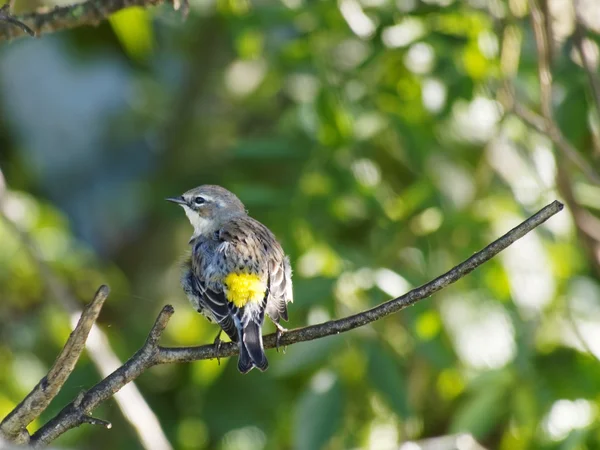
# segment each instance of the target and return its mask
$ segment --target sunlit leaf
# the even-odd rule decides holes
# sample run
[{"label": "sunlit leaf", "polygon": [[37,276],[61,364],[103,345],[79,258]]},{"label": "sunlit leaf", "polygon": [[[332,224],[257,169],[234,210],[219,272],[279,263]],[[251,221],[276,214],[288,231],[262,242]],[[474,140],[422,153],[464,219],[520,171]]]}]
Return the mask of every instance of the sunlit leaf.
[{"label": "sunlit leaf", "polygon": [[337,430],[341,422],[343,410],[343,394],[342,389],[338,381],[333,381],[332,385],[324,387],[325,391],[310,389],[303,394],[298,403],[296,409],[294,423],[294,450],[311,450],[323,448]]},{"label": "sunlit leaf", "polygon": [[140,7],[130,7],[119,11],[110,16],[109,20],[115,33],[126,51],[132,59],[140,61],[146,60],[149,56],[153,47],[153,34],[151,18],[149,11]]},{"label": "sunlit leaf", "polygon": [[407,390],[407,382],[406,377],[402,370],[397,357],[392,354],[381,347],[381,343],[372,342],[367,346],[368,356],[368,378],[369,382],[379,393],[383,401],[387,403],[400,417],[408,417],[410,410],[408,405]]},{"label": "sunlit leaf", "polygon": [[476,387],[459,406],[453,418],[450,426],[450,430],[455,433],[466,432],[473,434],[476,438],[482,438],[486,437],[506,414],[508,410],[508,406],[507,401],[510,390],[511,377],[507,377],[501,372],[495,372],[488,377],[487,380],[478,380]]}]

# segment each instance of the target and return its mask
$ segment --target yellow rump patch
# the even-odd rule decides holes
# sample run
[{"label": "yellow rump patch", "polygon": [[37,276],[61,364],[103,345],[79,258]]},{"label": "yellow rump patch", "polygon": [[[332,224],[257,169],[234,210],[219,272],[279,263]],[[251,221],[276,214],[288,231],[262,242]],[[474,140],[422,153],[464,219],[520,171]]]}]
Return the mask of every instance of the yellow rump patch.
[{"label": "yellow rump patch", "polygon": [[225,293],[227,300],[233,303],[236,307],[240,308],[250,302],[261,302],[264,298],[266,290],[266,285],[257,274],[244,274],[232,273],[225,277],[224,283],[226,287]]}]

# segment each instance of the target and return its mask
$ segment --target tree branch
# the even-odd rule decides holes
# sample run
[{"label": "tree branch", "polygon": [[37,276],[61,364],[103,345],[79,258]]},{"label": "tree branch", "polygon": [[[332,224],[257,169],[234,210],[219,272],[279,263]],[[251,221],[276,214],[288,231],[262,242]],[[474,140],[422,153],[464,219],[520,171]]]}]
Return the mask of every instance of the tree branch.
[{"label": "tree branch", "polygon": [[[217,353],[215,345],[206,345],[198,347],[166,348],[157,344],[175,309],[167,304],[159,314],[142,348],[123,365],[86,392],[81,394],[55,417],[37,431],[31,438],[31,444],[37,448],[45,446],[65,432],[84,423],[98,423],[99,419],[91,419],[91,411],[149,368],[159,364],[187,362],[232,356],[238,352],[237,345],[231,342],[222,344]],[[398,298],[389,301],[369,310],[347,317],[289,331],[284,334],[281,340],[281,345],[291,345],[295,343],[312,340],[348,331],[365,325],[408,307],[457,281],[490,259],[564,208],[559,201],[554,201],[497,240],[446,273]],[[272,348],[276,346],[276,334],[270,334],[264,338],[264,348]],[[102,420],[101,424],[106,425]]]},{"label": "tree branch", "polygon": [[546,33],[546,28],[545,23],[549,22],[550,18],[545,18],[542,12],[538,6],[535,0],[529,0],[531,19],[538,56],[538,75],[540,87],[540,101],[542,114],[547,121],[552,121],[552,74],[550,68],[550,52],[551,44]]},{"label": "tree branch", "polygon": [[109,292],[108,286],[101,286],[98,290],[92,301],[83,311],[75,328],[68,338],[67,342],[48,373],[29,394],[0,424],[0,430],[7,438],[15,440],[19,435],[25,436],[26,427],[40,415],[58,393],[73,370],[83,350],[90,331],[97,318]]},{"label": "tree branch", "polygon": [[27,35],[39,35],[86,25],[97,25],[107,19],[110,14],[123,9],[134,6],[146,7],[171,2],[176,10],[180,9],[185,16],[188,10],[188,0],[88,0],[84,2],[65,6],[56,7],[47,12],[35,12],[17,16],[0,17],[7,22],[0,21],[0,41],[6,41]]},{"label": "tree branch", "polygon": [[23,32],[31,36],[35,36],[35,33],[26,25],[17,19],[11,14],[9,10],[10,6],[8,2],[0,8],[0,31],[3,26],[7,26],[1,22],[3,22],[19,28]]},{"label": "tree branch", "polygon": [[548,136],[553,143],[564,155],[569,161],[579,168],[586,178],[593,184],[600,185],[600,176],[594,169],[582,156],[579,152],[565,137],[553,119],[549,120],[539,115],[515,99],[514,93],[510,92],[508,95],[510,104],[507,109],[511,111],[526,124],[533,128],[541,134]]}]

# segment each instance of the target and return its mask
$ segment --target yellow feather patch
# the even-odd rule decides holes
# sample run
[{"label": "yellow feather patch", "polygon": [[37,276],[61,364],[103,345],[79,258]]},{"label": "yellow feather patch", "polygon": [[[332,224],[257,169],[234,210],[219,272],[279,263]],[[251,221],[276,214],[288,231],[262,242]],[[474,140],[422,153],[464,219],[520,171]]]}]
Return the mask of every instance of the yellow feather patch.
[{"label": "yellow feather patch", "polygon": [[241,308],[249,302],[261,302],[264,298],[266,290],[266,285],[257,274],[246,274],[232,273],[225,277],[224,283],[226,287],[225,293],[227,300],[233,303],[236,307]]}]

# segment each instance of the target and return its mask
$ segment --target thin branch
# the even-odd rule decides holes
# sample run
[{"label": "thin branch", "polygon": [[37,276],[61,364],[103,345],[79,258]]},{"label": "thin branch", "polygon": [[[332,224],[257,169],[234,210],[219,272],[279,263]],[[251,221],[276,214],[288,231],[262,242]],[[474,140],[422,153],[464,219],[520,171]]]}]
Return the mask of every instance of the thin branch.
[{"label": "thin branch", "polygon": [[[147,7],[162,4],[166,2],[173,2],[175,10],[180,8],[185,16],[189,8],[187,0],[88,0],[84,2],[65,6],[56,7],[47,12],[40,11],[17,16],[10,16],[10,24],[0,21],[0,41],[6,41],[33,33],[37,35],[88,25],[96,26],[105,20],[113,13],[126,8],[134,6]],[[11,25],[11,24],[21,24],[20,28]]]},{"label": "thin branch", "polygon": [[12,25],[18,27],[22,31],[27,34],[33,37],[35,36],[34,31],[26,25],[14,17],[9,10],[10,6],[8,3],[0,7],[0,23],[5,22]]},{"label": "thin branch", "polygon": [[551,0],[540,0],[542,13],[544,18],[544,30],[545,40],[547,45],[548,59],[548,64],[550,67],[553,65],[554,55],[556,50],[555,35],[553,27],[553,21],[551,15]]},{"label": "thin branch", "polygon": [[515,99],[514,95],[508,88],[506,92],[510,98],[508,108],[510,110],[525,123],[540,133],[548,136],[553,143],[564,155],[569,161],[579,168],[586,178],[593,184],[600,185],[600,176],[594,169],[582,156],[579,152],[565,137],[554,120],[548,120],[528,108]]},{"label": "thin branch", "polygon": [[[222,344],[217,352],[215,345],[206,345],[198,347],[168,348],[158,346],[160,337],[174,311],[173,306],[167,305],[163,309],[156,320],[143,347],[122,366],[96,385],[68,405],[54,418],[37,431],[31,438],[31,443],[36,447],[43,447],[67,431],[84,423],[84,418],[101,403],[107,400],[125,385],[141,375],[146,369],[159,364],[188,362],[232,356],[238,353],[237,345],[231,342]],[[563,209],[563,205],[559,201],[554,201],[497,240],[446,273],[398,298],[389,301],[369,310],[347,317],[289,331],[284,334],[281,340],[281,345],[290,345],[300,342],[308,341],[348,331],[371,323],[391,314],[402,310],[452,284],[495,256],[513,243]],[[271,334],[264,337],[264,348],[274,348],[276,344],[276,334]]]},{"label": "thin branch", "polygon": [[67,342],[48,373],[27,396],[0,424],[0,431],[10,439],[14,439],[22,433],[30,423],[34,421],[48,406],[52,400],[58,393],[73,370],[85,346],[90,330],[97,319],[104,302],[108,296],[109,290],[107,286],[101,286],[91,302],[84,310],[75,328],[68,338]]},{"label": "thin branch", "polygon": [[552,74],[550,68],[550,43],[547,36],[545,23],[550,18],[545,19],[543,14],[535,0],[529,0],[532,24],[537,49],[538,59],[538,75],[540,86],[540,101],[542,114],[546,120],[551,121],[553,116],[552,111]]}]

